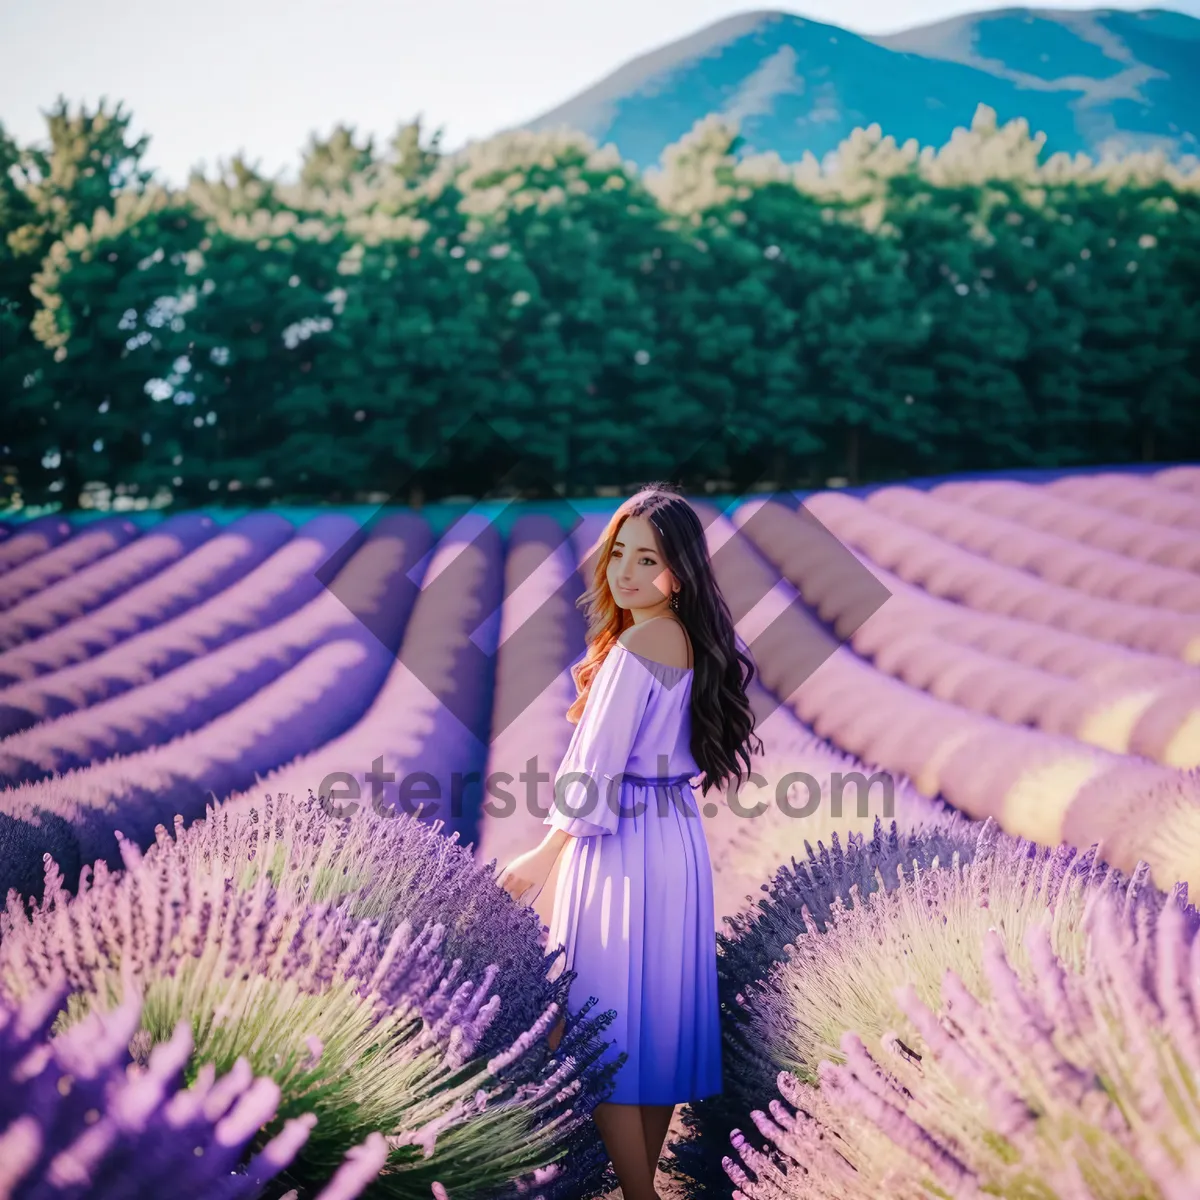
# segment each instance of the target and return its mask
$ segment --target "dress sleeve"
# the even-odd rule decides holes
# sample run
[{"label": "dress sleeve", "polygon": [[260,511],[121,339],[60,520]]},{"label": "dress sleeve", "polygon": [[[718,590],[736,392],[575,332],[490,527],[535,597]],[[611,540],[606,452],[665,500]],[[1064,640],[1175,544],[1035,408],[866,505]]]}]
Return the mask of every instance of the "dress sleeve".
[{"label": "dress sleeve", "polygon": [[[620,788],[612,782],[625,771],[638,730],[649,703],[654,675],[635,653],[613,647],[594,677],[585,706],[555,778],[555,792],[544,825],[563,829],[575,837],[616,833],[619,819]],[[563,778],[577,772],[583,778]]]}]

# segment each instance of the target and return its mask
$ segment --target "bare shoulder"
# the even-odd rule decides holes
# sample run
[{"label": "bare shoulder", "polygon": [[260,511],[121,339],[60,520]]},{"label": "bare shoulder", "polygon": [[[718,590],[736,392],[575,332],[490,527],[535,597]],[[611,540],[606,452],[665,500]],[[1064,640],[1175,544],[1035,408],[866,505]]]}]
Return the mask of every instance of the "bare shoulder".
[{"label": "bare shoulder", "polygon": [[687,635],[678,621],[670,618],[659,618],[631,626],[621,634],[619,640],[626,648],[643,657],[668,666],[683,668],[689,667]]}]

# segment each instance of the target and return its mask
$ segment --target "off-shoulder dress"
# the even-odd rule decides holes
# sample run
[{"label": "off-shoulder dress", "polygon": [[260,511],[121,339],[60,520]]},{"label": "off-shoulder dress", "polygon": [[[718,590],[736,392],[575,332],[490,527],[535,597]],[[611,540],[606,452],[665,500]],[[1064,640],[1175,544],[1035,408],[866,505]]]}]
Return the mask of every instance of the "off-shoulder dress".
[{"label": "off-shoulder dress", "polygon": [[569,1001],[575,1011],[590,995],[599,999],[591,1014],[616,1009],[616,1018],[603,1035],[613,1042],[609,1055],[624,1051],[629,1057],[615,1077],[610,1103],[677,1104],[720,1093],[722,1082],[713,886],[704,822],[690,781],[700,770],[690,750],[693,670],[649,660],[617,641],[609,651],[593,679],[583,713],[556,775],[556,797],[543,824],[574,834],[562,851],[547,948],[566,947],[556,970],[575,970]]}]

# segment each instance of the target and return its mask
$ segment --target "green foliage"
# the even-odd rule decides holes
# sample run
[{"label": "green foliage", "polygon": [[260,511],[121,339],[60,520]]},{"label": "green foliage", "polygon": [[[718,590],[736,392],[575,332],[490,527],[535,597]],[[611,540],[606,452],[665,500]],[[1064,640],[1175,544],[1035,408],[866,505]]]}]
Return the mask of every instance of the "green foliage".
[{"label": "green foliage", "polygon": [[0,135],[0,395],[4,396],[7,493],[74,506],[90,480],[150,503],[379,500],[433,455],[432,486],[448,494],[485,488],[492,464],[461,445],[453,462],[439,448],[473,413],[487,418],[540,462],[545,479],[580,490],[655,475],[673,465],[685,445],[716,434],[717,448],[696,472],[748,485],[763,476],[790,486],[985,468],[1186,457],[1200,453],[1200,179],[1149,155],[1107,164],[1039,157],[1041,144],[1019,121],[1000,129],[982,105],[970,132],[937,152],[897,146],[874,126],[843,142],[833,169],[741,155],[737,132],[714,118],[702,122],[644,177],[579,134],[507,133],[451,156],[413,120],[381,147],[344,125],[309,140],[296,183],[265,178],[238,157],[173,192],[150,180],[122,109],[71,110],[60,100],[43,146],[22,148]]},{"label": "green foliage", "polygon": [[[44,262],[72,229],[106,221],[121,202],[141,195],[150,177],[139,165],[149,139],[130,137],[131,115],[102,101],[91,111],[84,105],[74,112],[62,96],[47,115],[47,141],[42,145],[20,148],[0,133],[0,321],[0,395],[5,415],[0,460],[5,469],[0,496],[34,490],[34,497],[52,498],[56,491],[71,507],[84,479],[77,451],[82,446],[78,395],[84,385],[77,371],[63,372],[36,331],[49,323],[39,311],[36,278]],[[97,388],[88,392],[92,410],[103,401],[91,400]],[[109,384],[100,371],[101,388]]]}]

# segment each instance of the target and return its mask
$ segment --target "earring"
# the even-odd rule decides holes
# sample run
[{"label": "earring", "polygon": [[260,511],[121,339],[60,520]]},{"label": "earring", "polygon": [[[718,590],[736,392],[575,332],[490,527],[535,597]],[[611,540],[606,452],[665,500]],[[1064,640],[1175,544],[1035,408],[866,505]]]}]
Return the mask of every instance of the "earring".
[{"label": "earring", "polygon": [[669,606],[673,611],[678,612],[679,608],[679,590],[673,590],[669,602]]}]

